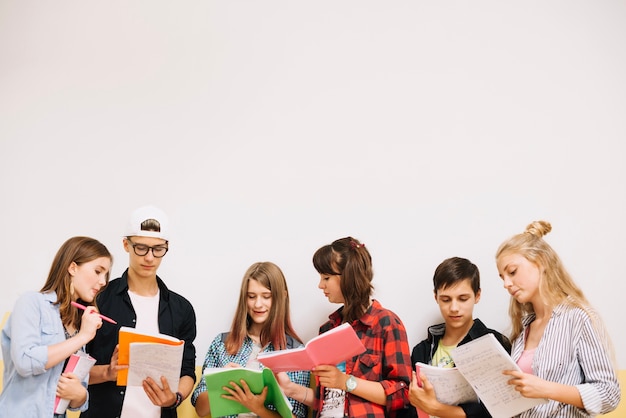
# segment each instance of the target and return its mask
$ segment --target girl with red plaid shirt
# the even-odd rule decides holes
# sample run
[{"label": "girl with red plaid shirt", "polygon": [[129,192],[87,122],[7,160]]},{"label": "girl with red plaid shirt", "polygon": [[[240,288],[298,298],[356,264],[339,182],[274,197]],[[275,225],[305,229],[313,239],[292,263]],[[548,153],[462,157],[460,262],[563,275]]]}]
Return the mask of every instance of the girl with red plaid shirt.
[{"label": "girl with red plaid shirt", "polygon": [[[321,418],[358,417],[395,417],[399,411],[408,406],[408,390],[411,372],[409,346],[405,328],[399,317],[391,311],[382,307],[378,301],[371,298],[373,273],[370,254],[363,244],[350,236],[319,248],[313,256],[313,263],[320,276],[319,287],[331,303],[339,303],[344,305],[329,316],[329,320],[320,327],[320,334],[347,322],[352,326],[366,348],[365,352],[339,365],[323,365],[315,367],[312,372],[317,384],[315,390],[307,389],[305,398],[309,400],[308,404],[313,407],[313,416]],[[283,388],[293,385],[283,383]],[[301,386],[298,391],[305,393]]]}]

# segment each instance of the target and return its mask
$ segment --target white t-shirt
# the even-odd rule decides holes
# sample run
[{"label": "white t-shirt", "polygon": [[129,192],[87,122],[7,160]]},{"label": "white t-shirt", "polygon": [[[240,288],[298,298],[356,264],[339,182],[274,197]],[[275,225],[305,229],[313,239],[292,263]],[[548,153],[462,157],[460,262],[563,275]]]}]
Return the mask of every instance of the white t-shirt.
[{"label": "white t-shirt", "polygon": [[[142,386],[127,386],[122,408],[121,418],[160,418],[161,414],[161,408],[153,404],[146,394]],[[159,297],[160,291],[154,296],[142,296],[132,292],[128,291],[129,296],[136,314],[136,323],[135,328],[149,333],[159,333],[158,322]],[[176,392],[179,388],[171,388],[172,392]]]},{"label": "white t-shirt", "polygon": [[136,320],[135,329],[150,333],[159,333],[158,317],[159,303],[160,290],[153,296],[143,296],[130,291],[128,293],[132,303],[136,316]]},{"label": "white t-shirt", "polygon": [[344,416],[345,402],[345,391],[340,389],[334,388],[324,388],[324,400],[320,414],[320,418],[341,418]]}]

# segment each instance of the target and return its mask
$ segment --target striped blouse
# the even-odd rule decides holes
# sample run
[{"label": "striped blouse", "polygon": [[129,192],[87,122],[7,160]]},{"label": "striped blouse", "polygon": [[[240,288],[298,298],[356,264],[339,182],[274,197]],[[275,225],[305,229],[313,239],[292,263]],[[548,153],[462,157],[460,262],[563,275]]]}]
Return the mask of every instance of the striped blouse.
[{"label": "striped blouse", "polygon": [[[598,316],[595,321],[590,315],[597,315],[589,307],[588,311],[561,303],[554,309],[535,353],[532,364],[533,373],[542,379],[567,385],[576,386],[582,398],[584,409],[551,400],[547,403],[539,405],[519,415],[524,418],[568,418],[589,417],[607,413],[615,409],[619,403],[621,396],[620,388],[609,350],[605,345],[598,327],[603,327]],[[526,329],[535,318],[534,313],[523,319],[524,330],[513,343],[511,356],[517,362],[521,355],[525,345]]]}]

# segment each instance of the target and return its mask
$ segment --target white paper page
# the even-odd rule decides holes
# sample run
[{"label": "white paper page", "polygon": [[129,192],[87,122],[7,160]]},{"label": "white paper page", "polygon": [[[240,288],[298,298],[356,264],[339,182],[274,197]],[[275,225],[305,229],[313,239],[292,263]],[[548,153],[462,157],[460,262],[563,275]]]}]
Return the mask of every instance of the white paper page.
[{"label": "white paper page", "polygon": [[493,334],[488,334],[452,350],[452,356],[457,368],[470,383],[493,417],[511,417],[529,409],[539,404],[548,402],[544,399],[537,399],[525,398],[511,386],[506,383],[511,378],[501,373],[505,370],[521,370],[497,340]]},{"label": "white paper page", "polygon": [[146,377],[150,377],[155,380],[160,387],[162,387],[160,377],[165,376],[172,391],[175,392],[178,390],[184,345],[183,344],[174,346],[152,343],[131,343],[129,353],[128,386],[141,386],[143,381]]},{"label": "white paper page", "polygon": [[429,382],[433,385],[437,399],[442,403],[449,405],[456,405],[467,402],[477,402],[478,398],[473,388],[456,368],[442,368],[422,363],[416,363],[416,366],[419,366],[421,373],[425,375]]},{"label": "white paper page", "polygon": [[124,399],[120,418],[161,418],[161,408],[153,404],[141,386],[127,386]]}]

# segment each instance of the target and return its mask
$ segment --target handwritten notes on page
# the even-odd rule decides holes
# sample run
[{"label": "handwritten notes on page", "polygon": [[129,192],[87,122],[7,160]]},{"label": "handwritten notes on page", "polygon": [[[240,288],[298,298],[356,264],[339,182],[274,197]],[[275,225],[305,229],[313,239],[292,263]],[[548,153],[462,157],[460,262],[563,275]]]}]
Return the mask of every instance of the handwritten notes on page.
[{"label": "handwritten notes on page", "polygon": [[142,382],[149,376],[161,387],[161,376],[166,377],[169,385],[175,391],[177,390],[180,377],[184,345],[164,345],[156,343],[141,343],[138,342],[130,344],[130,362],[128,370],[128,375],[127,386],[142,386]]},{"label": "handwritten notes on page", "polygon": [[548,402],[544,399],[525,398],[506,382],[511,378],[501,373],[505,370],[521,370],[492,334],[487,334],[466,344],[459,346],[451,352],[456,367],[471,385],[493,417],[511,417],[527,410],[539,404]]},{"label": "handwritten notes on page", "polygon": [[[177,388],[179,379],[185,342],[169,335],[145,333],[139,330],[122,326],[119,331],[119,346],[118,365],[128,365],[129,367],[118,371],[117,382],[118,386],[141,386],[141,381],[150,375],[161,387],[160,376],[165,376],[171,388]],[[132,376],[131,384],[127,380]]]},{"label": "handwritten notes on page", "polygon": [[442,368],[418,362],[416,365],[420,371],[428,380],[433,386],[437,400],[442,403],[449,405],[456,405],[467,402],[477,402],[478,398],[477,394],[469,383],[463,376],[457,368]]}]

